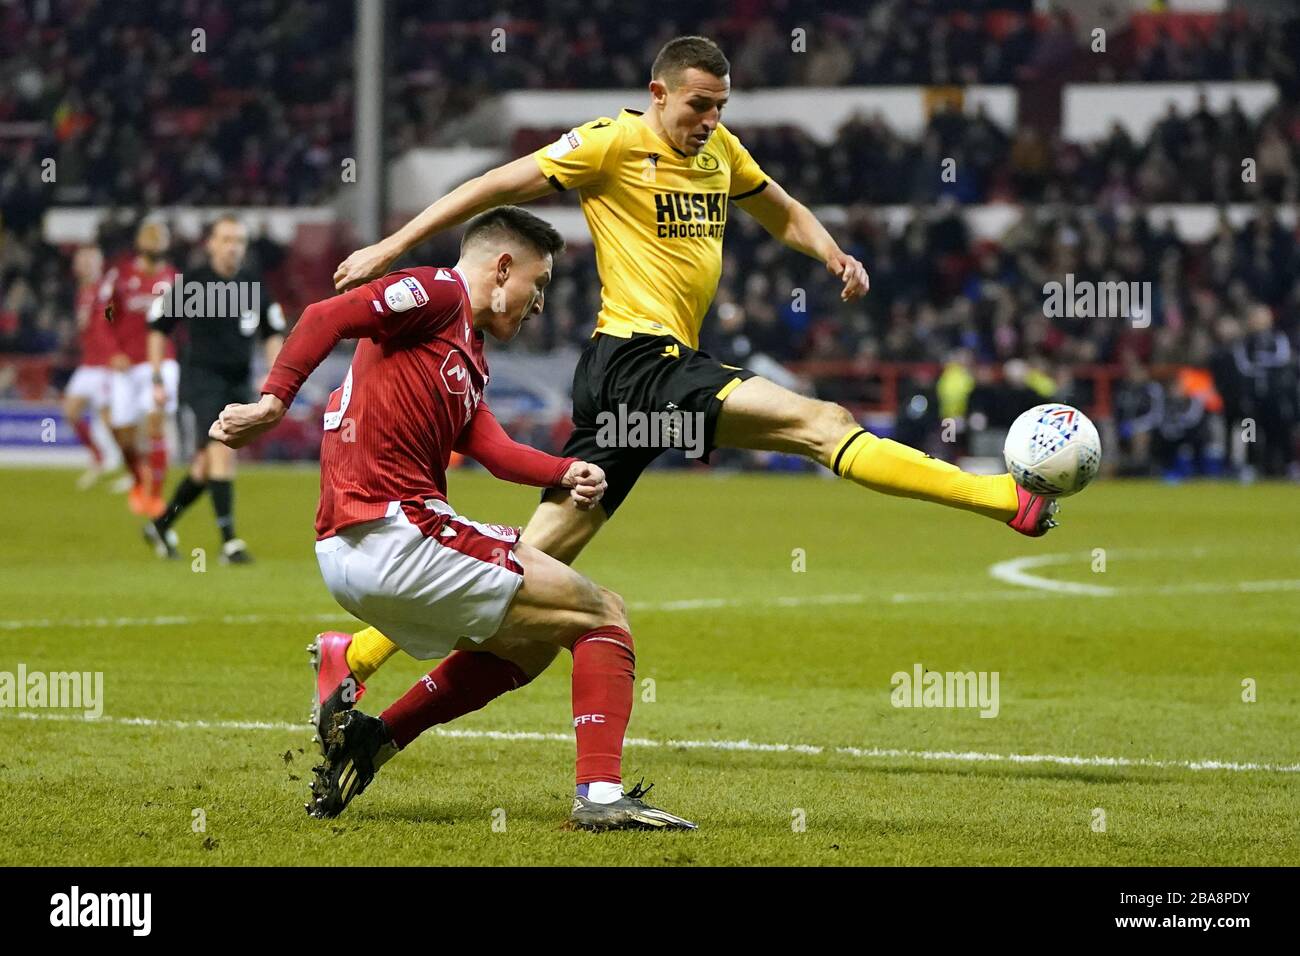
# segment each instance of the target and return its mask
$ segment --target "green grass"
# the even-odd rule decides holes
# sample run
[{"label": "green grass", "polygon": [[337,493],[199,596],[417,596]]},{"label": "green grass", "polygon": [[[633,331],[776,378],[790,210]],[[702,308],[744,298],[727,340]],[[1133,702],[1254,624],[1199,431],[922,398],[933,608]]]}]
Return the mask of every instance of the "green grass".
[{"label": "green grass", "polygon": [[[86,724],[63,712],[0,713],[0,864],[1300,864],[1300,772],[1187,769],[1182,761],[1215,760],[1283,766],[1300,764],[1300,536],[1300,497],[1294,487],[1101,483],[1065,505],[1063,527],[1035,542],[974,516],[889,498],[817,477],[650,475],[577,566],[628,599],[638,646],[638,701],[629,734],[664,744],[628,746],[625,769],[654,781],[658,802],[701,823],[698,833],[582,835],[559,830],[570,802],[573,747],[568,741],[427,735],[385,768],[372,787],[336,822],[311,821],[302,811],[313,753],[308,729],[199,727],[192,722],[303,722],[311,682],[303,647],[331,614],[347,625],[320,582],[311,546],[317,479],[313,469],[248,470],[237,483],[240,530],[259,559],[253,568],[224,568],[206,499],[179,524],[183,549],[207,548],[208,570],[158,562],[145,550],[122,501],[103,491],[75,494],[69,471],[0,471],[4,509],[0,591],[0,671],[103,671],[108,722]],[[918,662],[935,671],[998,671],[1001,701],[995,720],[969,710],[892,708],[890,676]],[[537,681],[452,727],[570,735],[567,659]],[[523,523],[535,494],[473,473],[453,475],[453,502],[480,520]],[[1032,574],[1115,589],[1109,596],[1051,594],[992,579],[988,567],[1017,557],[1068,555]],[[835,748],[1127,758],[1166,765],[1112,766],[853,755]],[[430,667],[399,657],[370,682],[365,709],[378,711]],[[816,745],[818,752],[681,747],[668,741],[740,741]],[[1257,682],[1257,702],[1241,701],[1244,678]],[[1096,548],[1106,549],[1106,572],[1092,571]],[[188,725],[116,723],[135,716]],[[1106,832],[1093,832],[1094,808],[1105,811]],[[804,549],[806,572],[792,571],[795,549]],[[654,702],[643,702],[644,678],[654,679]],[[193,830],[194,809],[206,814],[206,831]],[[258,623],[222,620],[229,615],[258,615]],[[1293,582],[1242,590],[1239,582]]]}]

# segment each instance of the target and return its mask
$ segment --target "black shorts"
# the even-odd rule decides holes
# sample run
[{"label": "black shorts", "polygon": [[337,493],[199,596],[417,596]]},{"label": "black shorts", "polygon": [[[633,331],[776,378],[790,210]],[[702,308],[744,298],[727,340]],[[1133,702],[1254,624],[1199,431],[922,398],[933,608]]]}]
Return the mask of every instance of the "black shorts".
[{"label": "black shorts", "polygon": [[179,400],[182,411],[182,434],[186,433],[185,417],[192,416],[194,447],[197,451],[207,444],[207,432],[227,404],[252,402],[247,370],[240,374],[201,367],[182,367],[179,391]]},{"label": "black shorts", "polygon": [[598,333],[585,347],[575,369],[572,392],[574,429],[562,453],[601,466],[609,483],[601,504],[612,517],[644,469],[667,449],[681,449],[687,458],[706,460],[713,449],[718,416],[724,399],[739,383],[757,374],[749,370],[724,364],[665,335],[635,334],[628,339]]}]

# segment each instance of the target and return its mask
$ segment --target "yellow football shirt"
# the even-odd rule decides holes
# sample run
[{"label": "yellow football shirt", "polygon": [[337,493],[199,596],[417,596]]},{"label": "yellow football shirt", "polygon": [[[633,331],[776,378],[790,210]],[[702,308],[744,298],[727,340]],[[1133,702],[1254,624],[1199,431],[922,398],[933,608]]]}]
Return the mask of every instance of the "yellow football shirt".
[{"label": "yellow football shirt", "polygon": [[720,123],[701,152],[687,157],[651,130],[636,110],[624,109],[615,120],[605,116],[570,131],[534,154],[541,171],[558,190],[578,189],[580,204],[594,242],[597,267],[602,283],[602,304],[595,331],[625,338],[635,333],[670,335],[692,348],[698,348],[701,322],[715,294],[721,271],[723,235],[730,201],[754,195],[767,186],[767,177],[737,138]]}]

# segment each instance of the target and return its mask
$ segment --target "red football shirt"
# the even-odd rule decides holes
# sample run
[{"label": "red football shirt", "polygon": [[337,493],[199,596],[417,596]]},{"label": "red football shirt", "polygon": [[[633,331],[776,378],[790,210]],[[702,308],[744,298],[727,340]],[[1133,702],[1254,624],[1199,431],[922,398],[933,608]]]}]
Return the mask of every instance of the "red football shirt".
[{"label": "red football shirt", "polygon": [[80,334],[81,355],[79,365],[95,367],[107,366],[113,355],[117,353],[116,341],[100,306],[98,283],[79,287],[76,298],[76,318]]},{"label": "red football shirt", "polygon": [[344,527],[386,516],[393,502],[446,497],[446,472],[452,450],[461,450],[484,463],[497,477],[542,486],[557,485],[574,459],[560,459],[510,441],[481,399],[489,378],[481,333],[474,330],[465,278],[455,269],[420,267],[393,273],[338,296],[309,306],[285,344],[262,390],[290,404],[304,380],[342,338],[360,338],[344,383],[329,396],[321,454],[321,494],[316,520],[317,537],[326,538]]},{"label": "red football shirt", "polygon": [[[178,271],[167,262],[152,271],[142,269],[138,257],[132,256],[110,269],[105,275],[99,290],[100,308],[112,304],[114,312],[113,321],[108,325],[116,345],[116,352],[125,353],[134,365],[147,362],[148,314],[160,292],[165,293],[176,279]],[[168,338],[165,357],[175,358],[175,347]]]}]

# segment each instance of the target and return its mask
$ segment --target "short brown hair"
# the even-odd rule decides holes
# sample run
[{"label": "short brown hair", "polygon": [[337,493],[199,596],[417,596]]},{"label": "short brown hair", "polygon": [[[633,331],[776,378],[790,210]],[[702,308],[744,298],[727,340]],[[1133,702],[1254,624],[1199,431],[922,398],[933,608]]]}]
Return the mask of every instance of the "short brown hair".
[{"label": "short brown hair", "polygon": [[248,231],[247,226],[240,217],[233,213],[227,212],[219,215],[208,223],[207,230],[205,238],[209,239],[214,236],[218,226],[224,223],[230,223],[241,227]]},{"label": "short brown hair", "polygon": [[469,220],[462,237],[461,246],[462,253],[472,242],[515,238],[530,246],[540,255],[549,254],[554,258],[564,249],[564,240],[552,225],[534,214],[517,206],[507,205],[491,209]]},{"label": "short brown hair", "polygon": [[663,80],[669,87],[675,87],[686,69],[696,68],[721,78],[729,75],[730,69],[729,61],[715,42],[702,36],[682,36],[669,41],[660,51],[652,64],[651,79]]}]

